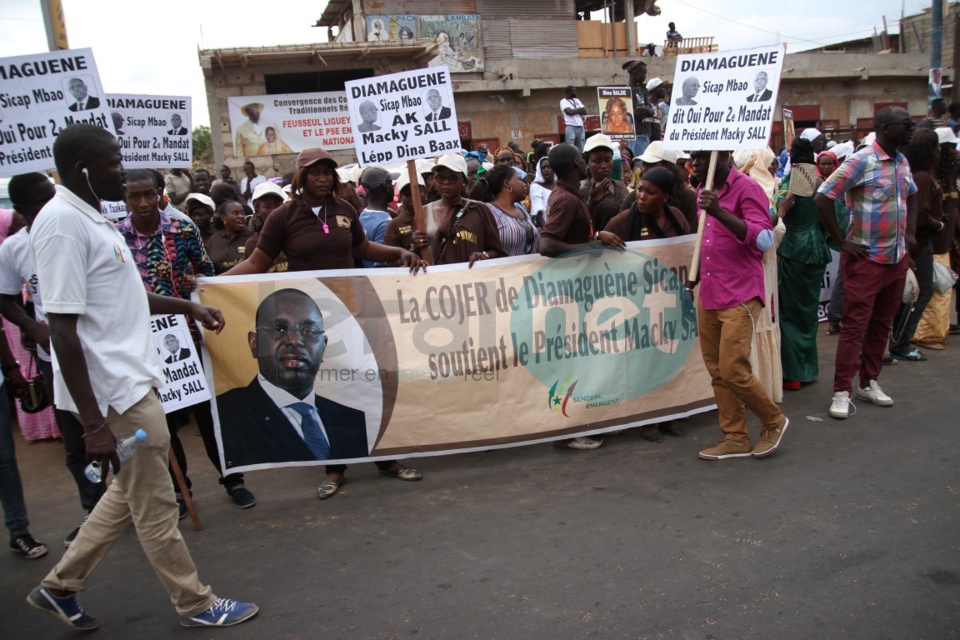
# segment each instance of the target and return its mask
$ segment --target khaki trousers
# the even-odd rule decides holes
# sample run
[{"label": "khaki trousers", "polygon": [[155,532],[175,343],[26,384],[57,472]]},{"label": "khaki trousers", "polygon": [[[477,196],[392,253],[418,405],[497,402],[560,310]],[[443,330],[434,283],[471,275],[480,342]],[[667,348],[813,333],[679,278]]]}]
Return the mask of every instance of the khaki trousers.
[{"label": "khaki trousers", "polygon": [[743,443],[751,440],[745,425],[745,407],[749,408],[760,420],[762,429],[778,428],[782,422],[783,414],[754,375],[749,360],[753,340],[754,326],[762,309],[759,299],[754,299],[733,308],[718,310],[705,310],[698,301],[697,308],[700,343],[703,359],[711,378],[715,397],[718,407],[720,426],[727,440]]},{"label": "khaki trousers", "polygon": [[132,521],[142,548],[179,614],[186,616],[196,615],[212,606],[216,599],[210,588],[200,583],[197,570],[178,528],[178,510],[170,477],[167,471],[169,436],[163,409],[155,392],[151,391],[122,415],[109,408],[106,422],[118,441],[131,435],[140,427],[148,433],[147,439],[140,443],[135,454],[121,465],[121,469],[60,561],[41,583],[44,587],[75,592],[84,590],[88,578]]}]

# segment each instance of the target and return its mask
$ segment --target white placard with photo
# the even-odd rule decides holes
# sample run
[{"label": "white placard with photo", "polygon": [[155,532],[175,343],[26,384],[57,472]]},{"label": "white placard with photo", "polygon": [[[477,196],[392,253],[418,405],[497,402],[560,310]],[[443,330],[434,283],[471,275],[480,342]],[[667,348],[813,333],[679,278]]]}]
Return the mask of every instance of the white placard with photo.
[{"label": "white placard with photo", "polygon": [[151,319],[151,328],[162,366],[165,383],[158,391],[165,413],[194,405],[210,399],[205,375],[200,363],[200,357],[196,350],[185,315],[153,315]]},{"label": "white placard with photo", "polygon": [[669,131],[663,147],[673,150],[717,150],[722,151],[753,150],[767,146],[770,136],[784,57],[784,45],[732,51],[678,55],[669,118]]},{"label": "white placard with photo", "polygon": [[74,123],[88,123],[113,132],[107,113],[103,90],[92,51],[88,48],[59,51],[14,57],[0,58],[0,177],[54,169],[53,144],[60,131]]},{"label": "white placard with photo", "polygon": [[346,82],[345,86],[357,154],[361,166],[378,165],[421,158],[430,158],[446,153],[457,152],[461,146],[449,70],[446,65]]},{"label": "white placard with photo", "polygon": [[125,168],[190,168],[192,164],[191,98],[187,96],[165,96],[118,94],[107,94],[106,98],[113,128],[121,147]]}]

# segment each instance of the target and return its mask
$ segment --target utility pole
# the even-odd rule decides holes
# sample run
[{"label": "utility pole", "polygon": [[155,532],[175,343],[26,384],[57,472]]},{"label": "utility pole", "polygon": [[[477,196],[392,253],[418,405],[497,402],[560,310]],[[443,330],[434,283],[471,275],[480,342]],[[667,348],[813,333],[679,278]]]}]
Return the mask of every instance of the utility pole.
[{"label": "utility pole", "polygon": [[943,21],[943,0],[932,0],[931,23],[931,42],[929,88],[929,95],[930,99],[941,97],[942,75],[942,43]]},{"label": "utility pole", "polygon": [[48,44],[48,49],[51,51],[64,50],[69,49],[64,13],[61,0],[40,0],[41,7]]}]

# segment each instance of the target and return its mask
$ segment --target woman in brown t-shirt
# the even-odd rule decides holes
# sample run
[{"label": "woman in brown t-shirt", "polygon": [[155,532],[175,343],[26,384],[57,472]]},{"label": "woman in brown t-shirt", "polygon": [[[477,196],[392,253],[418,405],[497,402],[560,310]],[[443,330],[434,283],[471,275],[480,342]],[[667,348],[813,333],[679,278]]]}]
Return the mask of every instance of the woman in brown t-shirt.
[{"label": "woman in brown t-shirt", "polygon": [[219,228],[205,242],[208,255],[214,266],[216,274],[220,275],[244,260],[246,240],[253,234],[246,228],[243,206],[237,202],[227,201],[218,209],[219,223],[215,220],[214,224]]},{"label": "woman in brown t-shirt", "polygon": [[[675,237],[691,233],[688,223],[679,210],[667,204],[674,187],[675,174],[664,168],[658,167],[645,171],[635,193],[636,197],[630,208],[614,216],[604,230],[615,234],[624,241],[642,240]],[[646,425],[641,428],[641,437],[651,442],[662,442],[661,429],[672,435],[683,437],[686,433],[673,422]]]},{"label": "woman in brown t-shirt", "polygon": [[472,266],[475,261],[506,256],[493,216],[484,204],[464,198],[463,190],[467,180],[466,162],[460,154],[447,154],[440,157],[433,169],[434,177],[441,199],[426,206],[427,231],[431,239],[432,263],[437,264],[451,264],[467,262]]}]

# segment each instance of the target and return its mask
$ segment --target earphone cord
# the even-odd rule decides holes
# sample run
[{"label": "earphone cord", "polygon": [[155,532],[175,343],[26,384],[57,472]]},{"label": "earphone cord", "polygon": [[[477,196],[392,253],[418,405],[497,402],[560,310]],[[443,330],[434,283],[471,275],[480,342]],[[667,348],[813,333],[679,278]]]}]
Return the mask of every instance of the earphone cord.
[{"label": "earphone cord", "polygon": [[89,188],[91,192],[98,201],[102,201],[102,198],[99,197],[94,190],[90,181],[88,171],[84,168],[83,172]]}]

